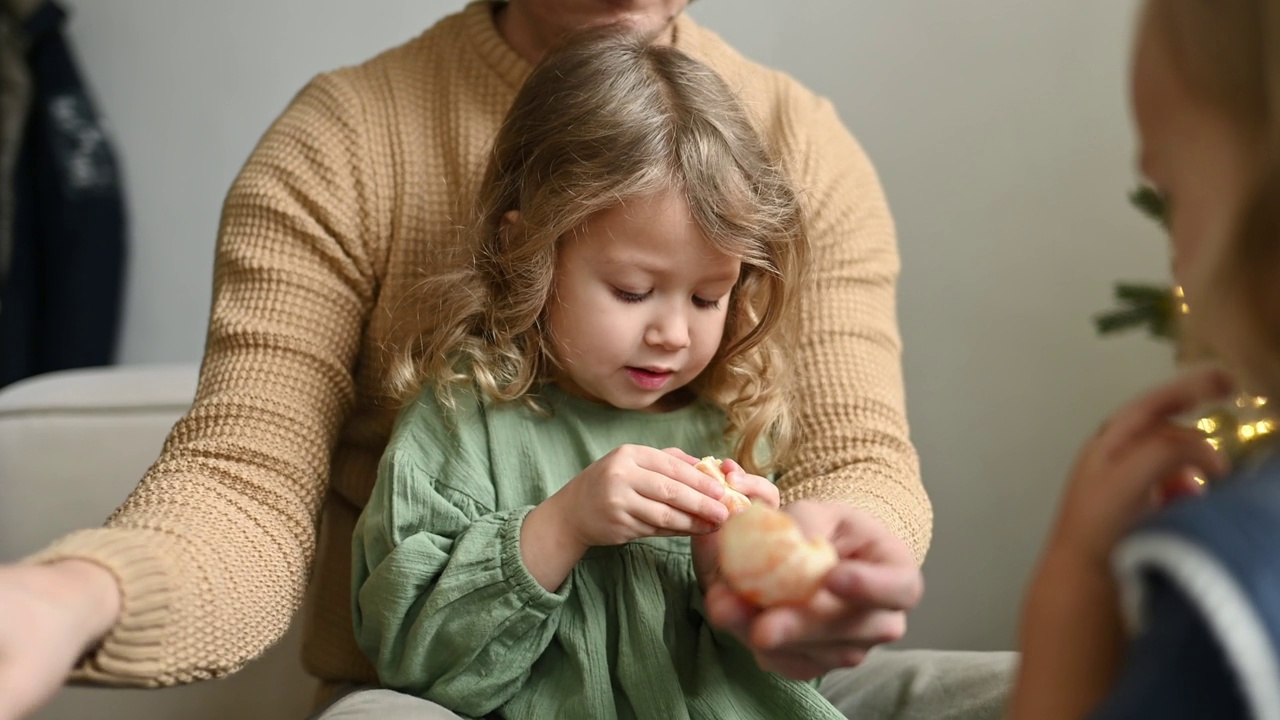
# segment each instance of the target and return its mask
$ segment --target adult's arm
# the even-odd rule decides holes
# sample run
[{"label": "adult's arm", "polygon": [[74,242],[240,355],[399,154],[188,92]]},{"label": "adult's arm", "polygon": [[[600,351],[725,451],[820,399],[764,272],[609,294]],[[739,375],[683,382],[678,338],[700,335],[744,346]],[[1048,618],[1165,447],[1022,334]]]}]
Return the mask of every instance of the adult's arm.
[{"label": "adult's arm", "polygon": [[308,84],[267,132],[240,173],[225,202],[216,252],[212,312],[194,407],[174,427],[157,462],[103,528],[80,531],[58,541],[28,561],[88,560],[110,571],[120,586],[122,604],[117,621],[75,672],[78,679],[121,685],[160,686],[226,675],[260,654],[283,634],[302,599],[314,553],[316,518],[327,487],[331,452],[356,396],[353,369],[377,286],[376,256],[365,243],[375,235],[376,179],[360,165],[368,156],[359,101],[339,75],[326,75]]}]

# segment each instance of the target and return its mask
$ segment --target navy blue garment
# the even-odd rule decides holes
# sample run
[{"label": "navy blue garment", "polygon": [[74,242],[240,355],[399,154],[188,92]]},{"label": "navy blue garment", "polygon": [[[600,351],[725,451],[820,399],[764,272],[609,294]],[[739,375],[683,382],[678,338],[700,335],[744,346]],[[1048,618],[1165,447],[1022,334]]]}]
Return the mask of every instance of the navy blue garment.
[{"label": "navy blue garment", "polygon": [[1185,719],[1246,718],[1243,698],[1221,648],[1201,617],[1185,596],[1160,573],[1150,573],[1144,581],[1146,595],[1144,613],[1145,628],[1131,641],[1128,659],[1115,691],[1093,716],[1094,720]]},{"label": "navy blue garment", "polygon": [[1158,718],[1164,720],[1254,718],[1258,720],[1280,720],[1280,570],[1280,462],[1272,458],[1251,471],[1236,474],[1202,498],[1180,501],[1137,529],[1117,547],[1116,566],[1136,634],[1129,647],[1125,666],[1111,695],[1092,716],[1096,720]]},{"label": "navy blue garment", "polygon": [[23,25],[30,46],[27,58],[32,79],[32,101],[15,172],[14,242],[8,278],[0,294],[0,387],[30,375],[56,370],[109,364],[113,361],[119,322],[125,253],[125,216],[118,164],[61,31],[67,14],[53,2],[45,2]]}]

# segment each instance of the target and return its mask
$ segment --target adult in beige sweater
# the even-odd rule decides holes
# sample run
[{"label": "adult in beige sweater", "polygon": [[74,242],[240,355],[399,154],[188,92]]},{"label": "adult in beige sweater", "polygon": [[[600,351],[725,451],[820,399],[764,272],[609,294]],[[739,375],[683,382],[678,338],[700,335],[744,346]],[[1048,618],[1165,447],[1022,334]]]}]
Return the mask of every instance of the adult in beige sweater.
[{"label": "adult in beige sweater", "polygon": [[[809,533],[830,538],[845,556],[820,597],[808,607],[757,613],[719,585],[705,589],[710,616],[754,649],[762,668],[803,679],[862,664],[827,676],[825,683],[869,714],[896,704],[909,686],[949,697],[949,712],[995,707],[1002,700],[1008,660],[934,654],[909,657],[877,652],[863,665],[868,649],[900,637],[923,588],[918,566],[929,544],[932,517],[906,424],[894,301],[898,262],[893,225],[873,167],[827,103],[781,73],[755,65],[682,14],[688,0],[479,0],[407,43],[360,65],[319,76],[301,91],[257,146],[226,199],[217,248],[212,314],[195,405],[174,428],[158,461],[105,527],[74,533],[17,566],[0,567],[0,720],[15,717],[46,700],[71,670],[80,681],[156,687],[231,674],[280,637],[307,593],[303,662],[328,690],[377,681],[355,644],[349,607],[350,539],[353,522],[368,497],[396,410],[383,396],[388,348],[409,334],[412,318],[399,301],[454,238],[482,168],[487,146],[530,65],[567,29],[620,20],[707,61],[739,91],[803,193],[819,271],[808,291],[797,414],[802,440],[796,461],[779,479],[784,503]],[[971,683],[972,708],[955,703],[956,683]],[[923,662],[937,678],[920,683]]]}]

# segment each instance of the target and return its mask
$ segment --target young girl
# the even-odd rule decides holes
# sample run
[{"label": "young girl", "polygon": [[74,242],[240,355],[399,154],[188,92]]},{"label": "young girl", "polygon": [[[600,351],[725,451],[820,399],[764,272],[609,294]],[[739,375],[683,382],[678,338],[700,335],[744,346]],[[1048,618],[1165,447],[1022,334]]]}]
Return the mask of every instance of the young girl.
[{"label": "young girl", "polygon": [[676,50],[606,33],[579,40],[546,57],[523,86],[500,131],[478,200],[469,251],[455,266],[421,285],[418,317],[431,323],[399,367],[399,388],[419,396],[403,412],[382,461],[376,486],[354,533],[354,605],[356,638],[379,672],[383,696],[417,718],[446,710],[460,715],[530,718],[841,718],[813,687],[760,671],[750,652],[705,622],[699,581],[716,563],[703,552],[696,572],[689,536],[711,533],[727,518],[720,484],[694,469],[688,453],[738,458],[732,478],[745,493],[777,506],[778,494],[760,475],[786,459],[790,436],[787,383],[796,291],[809,257],[797,199],[729,88],[715,73]]},{"label": "young girl", "polygon": [[[1051,720],[1055,718],[1280,718],[1280,460],[1269,447],[1218,481],[1205,496],[1179,500],[1153,514],[1153,500],[1197,471],[1222,478],[1226,465],[1200,434],[1176,422],[1178,417],[1239,388],[1280,399],[1280,0],[1148,0],[1142,17],[1133,74],[1133,100],[1142,147],[1141,170],[1168,201],[1175,273],[1190,302],[1189,339],[1208,348],[1230,370],[1193,372],[1121,409],[1084,449],[1065,493],[1059,518],[1029,594],[1023,622],[1023,663],[1012,709],[1017,719]],[[1122,617],[1135,635],[1125,644]]]}]

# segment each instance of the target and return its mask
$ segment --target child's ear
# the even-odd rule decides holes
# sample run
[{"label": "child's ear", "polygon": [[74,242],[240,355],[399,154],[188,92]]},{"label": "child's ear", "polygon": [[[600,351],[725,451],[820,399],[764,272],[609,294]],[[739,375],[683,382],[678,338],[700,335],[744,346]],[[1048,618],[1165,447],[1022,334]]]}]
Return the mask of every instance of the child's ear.
[{"label": "child's ear", "polygon": [[521,219],[521,214],[519,210],[512,209],[506,212],[502,216],[500,222],[500,231],[506,232],[518,225]]}]

